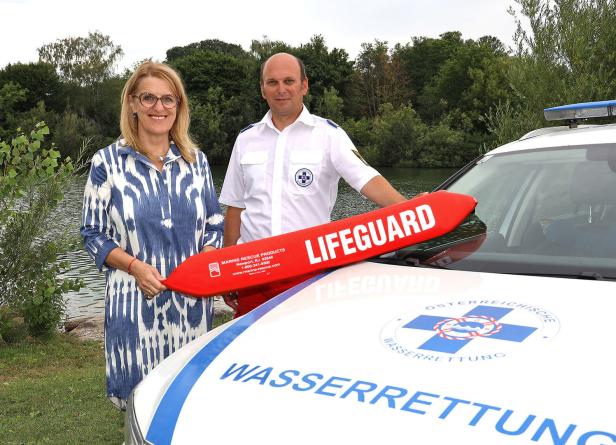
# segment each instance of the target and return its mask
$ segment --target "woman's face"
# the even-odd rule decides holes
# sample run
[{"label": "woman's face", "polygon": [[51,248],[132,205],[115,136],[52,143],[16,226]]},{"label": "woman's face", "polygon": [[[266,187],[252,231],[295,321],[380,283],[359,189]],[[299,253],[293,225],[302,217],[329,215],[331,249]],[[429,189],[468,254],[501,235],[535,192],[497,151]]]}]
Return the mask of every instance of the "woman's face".
[{"label": "woman's face", "polygon": [[176,118],[177,108],[177,102],[171,102],[170,97],[177,99],[171,87],[167,81],[156,77],[145,77],[138,84],[134,94],[130,99],[130,104],[132,111],[137,113],[138,125],[138,135],[141,140],[148,137],[158,137],[162,135],[168,135]]}]

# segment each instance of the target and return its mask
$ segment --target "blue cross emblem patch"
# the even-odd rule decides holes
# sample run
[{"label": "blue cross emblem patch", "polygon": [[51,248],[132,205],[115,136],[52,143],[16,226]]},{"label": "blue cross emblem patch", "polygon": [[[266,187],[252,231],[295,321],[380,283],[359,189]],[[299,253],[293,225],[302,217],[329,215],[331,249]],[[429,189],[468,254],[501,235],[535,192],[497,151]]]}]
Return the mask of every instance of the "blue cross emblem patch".
[{"label": "blue cross emblem patch", "polygon": [[310,185],[313,181],[313,174],[310,169],[304,168],[300,168],[295,174],[295,181],[298,185],[302,187],[306,187]]},{"label": "blue cross emblem patch", "polygon": [[537,328],[528,326],[501,323],[498,321],[513,310],[512,308],[480,305],[468,311],[464,316],[452,318],[439,316],[421,315],[405,324],[402,328],[429,331],[434,331],[435,335],[420,345],[418,349],[450,354],[454,354],[473,341],[482,338],[493,340],[502,340],[512,342],[522,342],[532,334]]}]

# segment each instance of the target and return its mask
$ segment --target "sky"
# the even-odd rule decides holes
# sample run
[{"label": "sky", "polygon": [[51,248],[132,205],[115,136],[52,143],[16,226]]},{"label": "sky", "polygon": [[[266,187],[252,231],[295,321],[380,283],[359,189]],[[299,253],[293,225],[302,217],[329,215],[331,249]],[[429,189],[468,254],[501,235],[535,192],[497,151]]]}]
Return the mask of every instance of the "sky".
[{"label": "sky", "polygon": [[37,47],[68,37],[88,36],[88,32],[98,31],[110,36],[113,42],[123,48],[124,55],[117,68],[131,67],[137,62],[147,58],[163,61],[167,50],[175,46],[181,46],[207,39],[216,39],[240,45],[248,51],[252,40],[259,40],[266,36],[271,40],[281,40],[294,46],[308,42],[311,36],[321,33],[328,48],[343,48],[353,60],[361,49],[361,44],[376,40],[386,41],[392,46],[397,43],[407,43],[416,36],[437,37],[446,31],[461,31],[463,39],[476,39],[485,35],[497,36],[507,47],[513,46],[514,18],[506,12],[514,0],[377,0],[370,1],[332,0],[219,0],[215,1],[201,0],[107,0],[95,2],[83,0],[0,0],[0,69],[9,63],[37,61]]}]

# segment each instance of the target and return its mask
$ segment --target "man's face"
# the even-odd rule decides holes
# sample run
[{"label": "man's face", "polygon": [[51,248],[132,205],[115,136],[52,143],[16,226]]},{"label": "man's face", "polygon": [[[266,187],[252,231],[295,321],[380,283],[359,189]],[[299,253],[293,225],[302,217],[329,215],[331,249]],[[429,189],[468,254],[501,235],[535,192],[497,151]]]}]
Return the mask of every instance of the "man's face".
[{"label": "man's face", "polygon": [[263,78],[261,86],[262,97],[266,100],[272,112],[273,119],[294,119],[298,117],[303,108],[303,97],[307,94],[308,88],[308,83],[307,79],[301,80],[301,74],[299,64],[295,58],[287,54],[281,54],[272,57],[265,65],[263,73]]}]

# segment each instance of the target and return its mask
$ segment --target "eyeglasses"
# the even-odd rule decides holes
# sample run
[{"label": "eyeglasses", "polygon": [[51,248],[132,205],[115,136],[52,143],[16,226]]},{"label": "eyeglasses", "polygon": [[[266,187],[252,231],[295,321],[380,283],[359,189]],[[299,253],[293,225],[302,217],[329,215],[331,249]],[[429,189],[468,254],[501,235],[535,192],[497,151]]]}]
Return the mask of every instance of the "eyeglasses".
[{"label": "eyeglasses", "polygon": [[160,100],[162,105],[167,109],[171,109],[175,107],[179,104],[180,100],[179,98],[173,95],[169,95],[157,96],[151,93],[146,92],[139,95],[130,95],[133,97],[137,98],[143,107],[149,108],[154,107],[158,100]]}]

